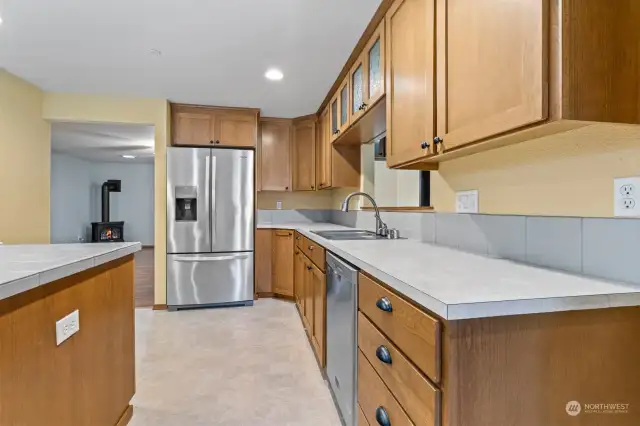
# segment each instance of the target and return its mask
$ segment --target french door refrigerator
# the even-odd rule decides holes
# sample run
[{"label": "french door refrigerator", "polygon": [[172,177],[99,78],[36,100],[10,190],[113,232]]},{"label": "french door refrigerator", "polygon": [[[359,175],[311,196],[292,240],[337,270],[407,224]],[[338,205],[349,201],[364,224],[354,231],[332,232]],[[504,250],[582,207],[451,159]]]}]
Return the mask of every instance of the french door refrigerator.
[{"label": "french door refrigerator", "polygon": [[254,177],[254,150],[168,147],[167,152],[167,304],[170,310],[207,306],[252,305],[254,296],[254,225],[255,206]]}]

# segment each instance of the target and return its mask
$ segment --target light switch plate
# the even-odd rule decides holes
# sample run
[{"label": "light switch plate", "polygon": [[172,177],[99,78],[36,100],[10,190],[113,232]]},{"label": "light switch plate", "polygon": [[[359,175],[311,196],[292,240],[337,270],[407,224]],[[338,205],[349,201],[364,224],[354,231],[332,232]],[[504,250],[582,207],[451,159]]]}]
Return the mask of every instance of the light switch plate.
[{"label": "light switch plate", "polygon": [[619,217],[636,217],[640,216],[640,177],[631,177],[627,178],[618,178],[614,179],[614,216]]},{"label": "light switch plate", "polygon": [[478,190],[470,190],[468,191],[462,191],[456,192],[456,212],[461,213],[478,213],[479,209],[479,197]]},{"label": "light switch plate", "polygon": [[282,210],[282,201],[278,200],[277,202],[276,200],[276,209],[278,210]]},{"label": "light switch plate", "polygon": [[79,331],[79,312],[80,311],[76,310],[56,322],[56,345],[58,346],[71,337],[71,336]]}]

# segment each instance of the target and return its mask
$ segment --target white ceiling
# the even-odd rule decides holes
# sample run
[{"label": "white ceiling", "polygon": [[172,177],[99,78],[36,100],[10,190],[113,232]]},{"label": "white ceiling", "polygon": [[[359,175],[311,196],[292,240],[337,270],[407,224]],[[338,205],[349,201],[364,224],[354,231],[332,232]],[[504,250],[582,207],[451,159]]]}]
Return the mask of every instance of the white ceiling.
[{"label": "white ceiling", "polygon": [[[154,149],[154,126],[128,124],[80,123],[53,122],[51,136],[51,145],[54,152],[63,153],[87,160],[105,162],[116,162],[153,163]],[[125,159],[121,155],[135,155],[136,159]]]},{"label": "white ceiling", "polygon": [[[177,102],[262,108],[262,116],[294,117],[315,112],[331,86],[378,6],[380,0],[56,0],[0,0],[0,15],[4,21],[0,28],[0,66],[48,91],[112,94],[164,98]],[[283,70],[284,78],[281,82],[268,82],[263,75],[270,66]],[[151,54],[152,49],[161,50],[161,56]]]}]

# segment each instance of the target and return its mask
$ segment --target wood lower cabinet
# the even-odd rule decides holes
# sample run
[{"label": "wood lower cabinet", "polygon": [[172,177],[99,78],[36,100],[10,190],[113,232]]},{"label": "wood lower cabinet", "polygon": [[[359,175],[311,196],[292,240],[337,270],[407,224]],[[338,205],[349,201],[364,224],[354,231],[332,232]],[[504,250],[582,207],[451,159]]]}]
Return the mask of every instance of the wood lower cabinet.
[{"label": "wood lower cabinet", "polygon": [[258,166],[259,191],[292,191],[292,185],[291,166],[297,164],[297,160],[291,161],[292,141],[292,121],[287,119],[260,118],[260,142],[258,152],[259,161]]},{"label": "wood lower cabinet", "polygon": [[292,164],[293,176],[293,191],[316,191],[316,121],[314,117],[313,119],[295,120],[293,126],[293,160]]},{"label": "wood lower cabinet", "polygon": [[270,295],[273,293],[272,280],[272,263],[273,243],[272,239],[273,231],[270,229],[259,229],[256,231],[255,248],[255,291],[258,296],[265,295]]},{"label": "wood lower cabinet", "polygon": [[172,122],[172,145],[185,145],[196,146],[201,145],[214,147],[219,146],[249,148],[257,146],[258,134],[258,122],[259,110],[255,109],[229,108],[210,107],[178,104],[171,104]]},{"label": "wood lower cabinet", "polygon": [[278,295],[289,297],[293,297],[294,293],[294,242],[293,231],[289,230],[274,230],[272,235],[273,241],[273,276],[272,280],[273,292]]},{"label": "wood lower cabinet", "polygon": [[312,264],[309,273],[313,302],[313,326],[312,343],[320,364],[324,369],[326,354],[325,348],[326,334],[326,275],[316,265]]}]

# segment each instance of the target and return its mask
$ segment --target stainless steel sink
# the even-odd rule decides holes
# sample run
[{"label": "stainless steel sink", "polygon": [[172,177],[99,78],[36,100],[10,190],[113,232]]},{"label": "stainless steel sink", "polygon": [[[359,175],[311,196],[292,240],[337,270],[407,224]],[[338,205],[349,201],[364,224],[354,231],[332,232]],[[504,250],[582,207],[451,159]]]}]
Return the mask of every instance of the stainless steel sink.
[{"label": "stainless steel sink", "polygon": [[326,239],[331,240],[385,240],[389,238],[380,236],[375,233],[370,231],[360,230],[335,230],[333,231],[312,231],[313,233],[318,235]]}]

